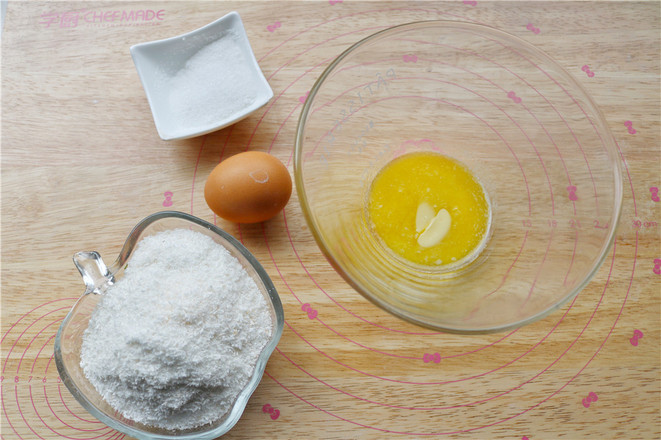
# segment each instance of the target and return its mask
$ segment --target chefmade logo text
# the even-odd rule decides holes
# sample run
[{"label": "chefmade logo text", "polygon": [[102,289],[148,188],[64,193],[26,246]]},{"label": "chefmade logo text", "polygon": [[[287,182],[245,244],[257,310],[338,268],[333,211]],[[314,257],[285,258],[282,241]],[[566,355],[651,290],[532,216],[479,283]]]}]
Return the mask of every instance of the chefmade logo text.
[{"label": "chefmade logo text", "polygon": [[120,10],[114,9],[112,10],[84,10],[60,12],[49,12],[41,14],[40,19],[40,24],[47,28],[55,27],[64,28],[75,28],[81,26],[126,26],[149,25],[156,25],[163,21],[165,16],[165,10],[143,9],[128,9]]}]

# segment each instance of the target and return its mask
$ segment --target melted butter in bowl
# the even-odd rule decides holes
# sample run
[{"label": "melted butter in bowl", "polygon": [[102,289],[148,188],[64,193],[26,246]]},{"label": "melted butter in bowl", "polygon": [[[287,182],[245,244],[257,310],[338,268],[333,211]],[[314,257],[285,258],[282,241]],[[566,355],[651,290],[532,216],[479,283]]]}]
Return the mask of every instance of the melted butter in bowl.
[{"label": "melted butter in bowl", "polygon": [[414,263],[431,266],[443,266],[458,263],[474,256],[483,245],[488,233],[490,218],[490,207],[487,195],[479,181],[466,166],[453,159],[434,152],[416,152],[397,157],[380,170],[372,182],[368,195],[368,215],[373,231],[386,246],[400,256]]}]

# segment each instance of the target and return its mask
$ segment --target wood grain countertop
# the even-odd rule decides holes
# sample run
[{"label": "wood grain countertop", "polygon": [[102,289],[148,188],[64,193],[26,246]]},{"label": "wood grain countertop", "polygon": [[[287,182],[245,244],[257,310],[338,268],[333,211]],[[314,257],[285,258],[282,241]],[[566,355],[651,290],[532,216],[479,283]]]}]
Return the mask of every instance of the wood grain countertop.
[{"label": "wood grain countertop", "polygon": [[[112,262],[133,225],[148,214],[165,209],[184,211],[217,224],[241,240],[258,257],[274,281],[285,305],[286,323],[283,336],[240,422],[225,437],[230,438],[287,438],[620,439],[660,439],[660,354],[661,242],[659,190],[661,186],[660,111],[660,2],[505,2],[475,1],[371,2],[330,0],[297,2],[271,1],[8,2],[2,35],[2,244],[2,412],[0,424],[3,439],[116,439],[125,437],[92,418],[59,381],[53,358],[53,341],[59,325],[84,287],[70,257],[79,250],[95,250]],[[431,332],[387,314],[351,290],[324,259],[304,221],[296,193],[282,214],[264,224],[240,227],[215,218],[202,197],[205,178],[220,159],[246,149],[270,151],[292,170],[292,150],[301,101],[329,60],[359,39],[389,26],[430,18],[483,23],[521,37],[549,54],[584,86],[605,114],[623,159],[624,207],[614,246],[596,276],[575,301],[534,324],[503,334],[463,336]],[[276,96],[266,107],[231,127],[194,139],[166,142],[159,138],[128,48],[133,44],[174,36],[200,27],[232,11],[240,13],[256,57]],[[318,312],[314,320],[302,308],[303,303]],[[439,353],[439,362],[424,362],[425,356]]]}]

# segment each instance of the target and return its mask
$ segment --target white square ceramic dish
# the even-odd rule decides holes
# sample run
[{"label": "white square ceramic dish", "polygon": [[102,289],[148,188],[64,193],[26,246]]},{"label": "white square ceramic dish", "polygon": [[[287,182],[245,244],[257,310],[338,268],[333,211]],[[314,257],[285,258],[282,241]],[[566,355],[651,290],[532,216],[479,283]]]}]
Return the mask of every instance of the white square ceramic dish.
[{"label": "white square ceramic dish", "polygon": [[240,17],[237,12],[232,12],[205,26],[185,34],[161,40],[137,44],[131,47],[130,51],[148,100],[159,136],[165,140],[183,139],[202,135],[228,126],[244,118],[267,103],[273,96],[273,92],[262,72],[253,53]]}]

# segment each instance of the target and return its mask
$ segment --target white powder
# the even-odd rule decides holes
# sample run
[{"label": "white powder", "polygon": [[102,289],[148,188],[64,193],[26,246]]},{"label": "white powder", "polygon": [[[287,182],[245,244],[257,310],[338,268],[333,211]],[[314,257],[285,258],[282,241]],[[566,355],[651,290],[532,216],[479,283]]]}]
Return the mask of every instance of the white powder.
[{"label": "white powder", "polygon": [[146,237],[136,248],[123,277],[108,289],[94,311],[83,339],[81,354],[81,365],[86,376],[107,402],[125,417],[140,423],[173,430],[192,428],[213,422],[225,414],[232,406],[238,394],[247,384],[253,372],[258,356],[271,337],[272,322],[267,303],[253,280],[229,252],[204,234],[184,229],[177,229]]},{"label": "white powder", "polygon": [[204,126],[222,120],[251,105],[256,99],[256,92],[250,88],[257,80],[255,71],[251,67],[251,62],[242,50],[235,33],[226,32],[223,36],[204,46],[186,61],[186,65],[166,80],[165,90],[169,93],[168,101],[173,117],[173,123],[187,127]]}]

